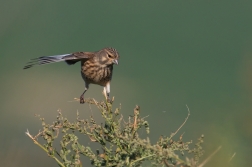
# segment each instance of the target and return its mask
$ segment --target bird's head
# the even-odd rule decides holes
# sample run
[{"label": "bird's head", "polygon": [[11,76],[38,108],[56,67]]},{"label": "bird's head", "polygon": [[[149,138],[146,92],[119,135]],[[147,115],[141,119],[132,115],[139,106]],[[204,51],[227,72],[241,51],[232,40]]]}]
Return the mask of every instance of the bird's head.
[{"label": "bird's head", "polygon": [[103,65],[111,65],[115,64],[117,65],[119,64],[118,59],[119,61],[119,54],[116,50],[116,49],[109,47],[107,48],[103,48],[105,49],[101,50],[100,57],[100,63]]}]

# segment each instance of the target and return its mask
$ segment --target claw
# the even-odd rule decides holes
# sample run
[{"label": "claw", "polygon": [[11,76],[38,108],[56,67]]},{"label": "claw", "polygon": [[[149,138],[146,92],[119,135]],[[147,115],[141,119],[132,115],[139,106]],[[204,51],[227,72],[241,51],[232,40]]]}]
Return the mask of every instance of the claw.
[{"label": "claw", "polygon": [[80,104],[84,104],[84,102],[85,104],[84,99],[82,95],[80,98]]},{"label": "claw", "polygon": [[106,102],[111,104],[112,102],[110,98],[108,96],[106,100],[108,101]]}]

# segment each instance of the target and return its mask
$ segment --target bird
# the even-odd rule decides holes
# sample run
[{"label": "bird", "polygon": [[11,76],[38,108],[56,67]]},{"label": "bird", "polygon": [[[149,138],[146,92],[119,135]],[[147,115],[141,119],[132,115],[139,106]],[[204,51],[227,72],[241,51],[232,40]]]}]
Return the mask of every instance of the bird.
[{"label": "bird", "polygon": [[85,84],[85,88],[83,92],[80,97],[80,103],[83,104],[84,102],[84,95],[89,88],[89,84],[94,84],[99,85],[104,87],[103,91],[107,100],[109,100],[110,90],[110,85],[112,78],[113,70],[113,66],[114,64],[118,65],[119,63],[119,54],[116,49],[115,49],[111,47],[107,47],[95,52],[76,52],[68,54],[57,55],[51,56],[44,56],[33,59],[25,65],[23,69],[28,69],[34,66],[39,65],[43,65],[60,62],[65,61],[68,65],[72,65],[80,61],[81,63],[81,72],[82,80],[83,78]]}]

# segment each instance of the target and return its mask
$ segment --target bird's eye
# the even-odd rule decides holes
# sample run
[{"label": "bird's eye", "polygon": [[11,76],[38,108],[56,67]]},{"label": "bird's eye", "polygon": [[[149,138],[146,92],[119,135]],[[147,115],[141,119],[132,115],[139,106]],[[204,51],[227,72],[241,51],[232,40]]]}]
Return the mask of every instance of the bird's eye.
[{"label": "bird's eye", "polygon": [[109,58],[113,58],[112,57],[109,53],[108,56]]}]

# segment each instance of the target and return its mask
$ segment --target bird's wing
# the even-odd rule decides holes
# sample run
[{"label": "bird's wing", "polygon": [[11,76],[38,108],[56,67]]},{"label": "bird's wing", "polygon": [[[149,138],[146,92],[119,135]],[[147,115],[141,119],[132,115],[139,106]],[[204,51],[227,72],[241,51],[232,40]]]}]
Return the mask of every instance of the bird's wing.
[{"label": "bird's wing", "polygon": [[33,67],[35,65],[42,65],[54,63],[64,61],[69,65],[75,64],[77,62],[83,59],[89,59],[93,57],[94,57],[95,54],[91,52],[75,52],[75,53],[59,55],[51,56],[45,56],[33,59],[32,58],[30,63],[29,61],[26,66],[22,69],[27,69]]},{"label": "bird's wing", "polygon": [[83,59],[89,59],[94,57],[96,55],[92,52],[77,52],[70,54],[66,56],[64,56],[64,59],[68,65],[70,65],[74,64],[79,61]]}]

